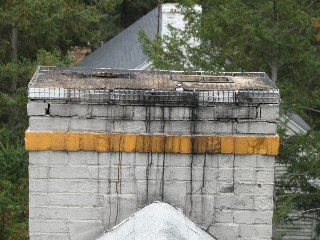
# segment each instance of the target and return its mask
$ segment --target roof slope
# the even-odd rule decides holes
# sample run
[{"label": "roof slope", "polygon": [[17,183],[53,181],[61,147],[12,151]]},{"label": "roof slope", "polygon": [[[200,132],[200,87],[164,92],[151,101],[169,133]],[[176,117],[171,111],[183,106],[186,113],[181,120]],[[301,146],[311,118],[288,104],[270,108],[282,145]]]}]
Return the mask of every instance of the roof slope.
[{"label": "roof slope", "polygon": [[147,56],[143,52],[140,46],[140,43],[138,39],[138,32],[143,29],[146,34],[149,38],[154,39],[156,33],[158,29],[158,8],[151,11],[110,40],[101,47],[97,49],[89,55],[81,62],[80,66],[87,67],[97,67],[120,68],[133,69],[137,67],[148,60]]},{"label": "roof slope", "polygon": [[155,240],[153,239],[162,240],[211,240],[215,239],[186,217],[183,213],[167,203],[155,202],[137,212],[129,218],[103,235],[97,240]]}]

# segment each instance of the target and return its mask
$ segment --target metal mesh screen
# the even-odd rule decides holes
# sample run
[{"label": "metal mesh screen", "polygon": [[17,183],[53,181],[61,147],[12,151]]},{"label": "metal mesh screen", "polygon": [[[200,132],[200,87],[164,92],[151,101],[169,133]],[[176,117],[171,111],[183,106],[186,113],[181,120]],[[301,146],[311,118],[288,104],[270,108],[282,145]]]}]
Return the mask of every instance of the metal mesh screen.
[{"label": "metal mesh screen", "polygon": [[54,88],[38,88],[30,87],[28,91],[28,96],[30,100],[45,100],[60,101],[77,102],[98,103],[109,104],[132,105],[182,105],[186,106],[201,105],[211,105],[217,103],[249,103],[253,104],[266,103],[279,103],[279,90],[273,90],[246,89],[234,91],[171,91],[167,90],[163,91],[128,89],[116,89],[112,90],[102,89],[76,89]]}]

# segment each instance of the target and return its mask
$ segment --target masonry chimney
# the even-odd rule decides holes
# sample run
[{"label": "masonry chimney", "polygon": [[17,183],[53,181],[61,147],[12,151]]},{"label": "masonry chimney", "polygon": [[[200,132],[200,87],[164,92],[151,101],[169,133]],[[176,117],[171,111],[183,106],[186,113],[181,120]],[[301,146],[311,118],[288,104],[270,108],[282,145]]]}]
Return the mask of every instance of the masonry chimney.
[{"label": "masonry chimney", "polygon": [[274,171],[275,156],[278,152],[279,139],[276,133],[276,121],[278,117],[279,91],[265,73],[222,73],[211,75],[204,72],[189,73],[169,71],[148,71],[72,68],[39,67],[31,80],[28,90],[28,104],[29,126],[25,138],[26,148],[29,152],[29,223],[30,239],[70,240],[95,239],[145,206],[155,201],[162,201],[182,210],[193,222],[220,240],[253,239],[271,239],[272,228]]}]

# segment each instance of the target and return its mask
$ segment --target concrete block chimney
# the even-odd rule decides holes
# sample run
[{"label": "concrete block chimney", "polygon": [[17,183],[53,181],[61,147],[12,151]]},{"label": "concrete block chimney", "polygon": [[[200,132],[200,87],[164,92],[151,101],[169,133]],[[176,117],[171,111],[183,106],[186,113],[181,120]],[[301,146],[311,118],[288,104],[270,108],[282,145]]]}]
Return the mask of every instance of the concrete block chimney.
[{"label": "concrete block chimney", "polygon": [[73,68],[39,67],[31,80],[28,90],[28,104],[29,126],[25,136],[25,144],[29,154],[29,231],[31,240],[95,239],[145,206],[156,201],[165,202],[181,210],[196,224],[218,240],[271,239],[272,228],[274,175],[275,156],[278,152],[279,139],[276,133],[276,121],[278,117],[279,91],[265,73],[222,73],[212,75],[202,72],[149,71]]}]

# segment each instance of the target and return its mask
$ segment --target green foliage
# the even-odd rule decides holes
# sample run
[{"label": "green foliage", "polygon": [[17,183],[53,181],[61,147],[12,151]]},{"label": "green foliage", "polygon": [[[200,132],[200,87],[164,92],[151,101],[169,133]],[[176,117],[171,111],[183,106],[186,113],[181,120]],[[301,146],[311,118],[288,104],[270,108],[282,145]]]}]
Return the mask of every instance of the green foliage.
[{"label": "green foliage", "polygon": [[281,137],[281,144],[278,159],[279,163],[284,164],[287,168],[287,173],[279,178],[276,183],[276,208],[274,212],[274,219],[275,224],[282,224],[282,223],[305,218],[308,219],[313,219],[320,223],[320,187],[319,183],[320,175],[320,131],[311,131],[305,135],[288,136],[282,132]]},{"label": "green foliage", "polygon": [[45,51],[47,50],[40,50],[37,52],[37,56],[36,65],[51,66],[63,66],[70,65],[70,63],[66,57],[62,55],[62,53],[58,50],[54,50],[51,52]]},{"label": "green foliage", "polygon": [[28,182],[27,167],[28,169],[27,155],[24,149],[21,137],[16,137],[14,133],[2,128],[0,131],[0,206],[0,240],[11,239],[28,239],[27,228],[27,224],[26,219],[28,215]]},{"label": "green foliage", "polygon": [[278,198],[283,202],[291,202],[294,204],[294,208],[301,212],[312,209],[312,213],[317,215],[320,221],[320,189],[319,185],[320,173],[320,131],[312,131],[304,135],[288,136],[284,135],[282,138],[279,157],[279,162],[286,165],[289,172],[283,176],[277,185],[278,185],[278,194],[282,197]]},{"label": "green foliage", "polygon": [[[320,84],[318,77],[320,73],[320,46],[315,39],[318,31],[314,26],[320,19],[320,1],[296,1],[292,0],[278,1],[217,0],[213,1],[203,0],[199,1],[193,0],[180,0],[184,12],[187,25],[185,30],[177,29],[171,29],[171,34],[162,38],[158,36],[155,40],[151,40],[141,33],[140,37],[144,51],[151,61],[151,67],[159,69],[174,69],[216,71],[262,71],[267,72],[280,88],[283,102],[285,106],[305,116],[309,123],[320,129],[319,112],[313,110],[320,109],[318,104]],[[193,6],[194,2],[202,5],[202,13],[194,11]],[[194,46],[190,46],[190,41],[195,41],[199,43]]]},{"label": "green foliage", "polygon": [[[151,61],[151,67],[156,69],[201,70],[217,72],[222,71],[260,71],[267,72],[280,89],[282,100],[281,112],[292,111],[298,113],[312,125],[313,130],[303,136],[287,136],[284,129],[278,129],[281,137],[281,145],[279,161],[288,167],[288,172],[276,183],[278,188],[276,197],[277,203],[274,215],[275,224],[301,218],[313,218],[320,221],[320,123],[319,119],[320,115],[320,43],[315,41],[318,31],[314,25],[320,21],[320,2],[309,0],[302,1],[288,0],[281,1],[267,0],[260,1],[236,0],[180,0],[184,12],[187,25],[185,30],[170,28],[170,36],[156,36],[155,40],[151,40],[141,31],[140,39],[144,51]],[[194,12],[194,4],[201,4],[203,12]],[[292,216],[292,210],[296,210],[296,214]],[[189,44],[196,41],[194,45]]]},{"label": "green foliage", "polygon": [[[102,42],[108,40],[128,24],[140,17],[156,6],[156,1],[151,0],[145,1],[139,0],[135,1],[115,0],[29,0],[0,0],[0,240],[28,240],[28,190],[27,155],[23,146],[24,133],[28,125],[26,109],[27,101],[27,85],[38,65],[63,66],[70,65],[67,54],[72,47],[84,47],[94,49],[100,46]],[[120,21],[125,16],[126,25]],[[124,11],[123,5],[127,5],[127,12]],[[13,38],[15,30],[17,38]]]},{"label": "green foliage", "polygon": [[320,236],[320,223],[318,223],[315,228],[316,237],[319,238]]}]

